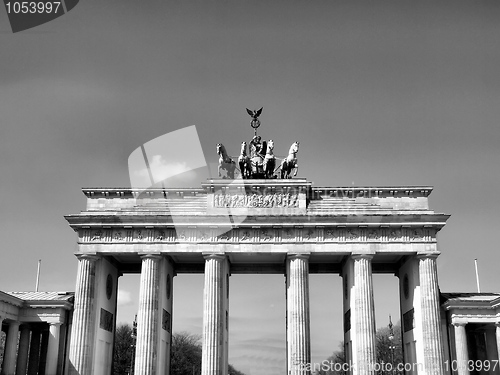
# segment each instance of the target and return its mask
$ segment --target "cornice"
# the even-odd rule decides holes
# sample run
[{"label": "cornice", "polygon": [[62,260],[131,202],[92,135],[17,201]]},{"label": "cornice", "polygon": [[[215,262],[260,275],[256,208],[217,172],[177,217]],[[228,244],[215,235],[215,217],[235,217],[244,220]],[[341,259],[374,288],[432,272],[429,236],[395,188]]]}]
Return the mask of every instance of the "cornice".
[{"label": "cornice", "polygon": [[135,198],[141,195],[148,197],[166,197],[170,195],[189,196],[205,195],[210,192],[219,191],[236,188],[242,186],[248,187],[277,189],[286,188],[302,188],[304,192],[307,192],[308,198],[318,196],[326,196],[342,198],[369,197],[427,197],[433,192],[433,187],[429,186],[360,186],[356,187],[352,186],[330,187],[313,187],[311,182],[305,179],[275,180],[236,180],[214,179],[201,184],[203,188],[149,188],[144,190],[127,188],[107,188],[103,187],[85,188],[82,189],[83,194],[90,198]]},{"label": "cornice", "polygon": [[[328,216],[318,216],[296,215],[278,216],[236,215],[245,219],[237,225],[241,227],[259,225],[271,227],[276,226],[338,226],[361,227],[365,226],[376,227],[413,227],[417,226],[442,228],[451,215],[435,213],[405,214],[396,214],[367,215],[340,214]],[[90,214],[85,212],[75,215],[66,215],[65,218],[72,228],[108,226],[112,227],[141,226],[161,227],[168,226],[204,226],[223,225],[227,224],[227,215],[187,215],[177,216],[173,219],[169,213],[150,215],[130,214],[114,211],[112,212],[101,212],[97,214]]]}]

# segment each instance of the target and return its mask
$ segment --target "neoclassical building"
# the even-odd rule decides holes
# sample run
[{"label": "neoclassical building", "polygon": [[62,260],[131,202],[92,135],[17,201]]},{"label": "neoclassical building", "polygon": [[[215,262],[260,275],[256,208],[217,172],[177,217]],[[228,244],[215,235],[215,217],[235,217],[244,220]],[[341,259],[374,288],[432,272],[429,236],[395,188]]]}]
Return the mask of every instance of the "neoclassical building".
[{"label": "neoclassical building", "polygon": [[458,365],[479,360],[498,361],[500,344],[500,294],[482,293],[440,293],[436,264],[438,256],[437,235],[450,216],[430,210],[428,203],[431,187],[316,187],[305,179],[208,180],[199,188],[183,189],[83,189],[88,204],[83,212],[65,217],[78,236],[78,269],[75,293],[38,292],[0,293],[0,318],[6,337],[1,374],[91,375],[111,373],[119,276],[126,273],[141,273],[134,375],[169,374],[172,327],[173,281],[178,273],[204,273],[202,375],[226,375],[228,362],[229,302],[230,275],[240,273],[278,273],[286,276],[286,343],[287,374],[309,374],[306,364],[310,362],[309,273],[335,273],[343,278],[343,325],[346,353],[353,374],[375,374],[375,327],[372,273],[394,273],[399,279],[404,358],[411,365],[406,374],[463,374],[486,373]]},{"label": "neoclassical building", "polygon": [[5,336],[5,344],[3,348],[3,358],[1,370],[1,375],[24,375],[41,374],[50,375],[65,374],[67,367],[69,340],[69,334],[71,327],[74,293],[70,292],[0,292],[0,319],[1,331]]},{"label": "neoclassical building", "polygon": [[65,217],[78,235],[78,271],[70,353],[70,374],[110,374],[118,276],[128,272],[141,272],[135,374],[168,374],[172,319],[172,286],[175,274],[205,272],[205,286],[203,308],[203,375],[227,375],[228,332],[230,275],[238,273],[280,273],[286,276],[287,375],[307,373],[303,365],[310,362],[309,273],[338,273],[343,279],[344,334],[348,358],[355,374],[374,374],[375,356],[375,326],[372,279],[372,272],[397,274],[400,281],[400,303],[404,329],[403,342],[406,361],[421,364],[424,374],[445,374],[444,361],[447,353],[443,334],[436,261],[438,257],[437,234],[445,225],[448,215],[434,212],[427,206],[431,187],[315,187],[307,179],[285,179],[209,180],[196,189],[150,189],[141,192],[130,189],[83,189],[87,199],[86,211]]}]

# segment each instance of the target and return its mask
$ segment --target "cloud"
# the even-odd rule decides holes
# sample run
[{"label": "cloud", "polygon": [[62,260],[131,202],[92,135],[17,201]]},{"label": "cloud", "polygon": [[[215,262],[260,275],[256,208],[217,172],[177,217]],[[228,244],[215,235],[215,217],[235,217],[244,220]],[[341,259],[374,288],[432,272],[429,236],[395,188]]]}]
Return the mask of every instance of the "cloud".
[{"label": "cloud", "polygon": [[133,305],[133,302],[131,297],[131,293],[127,291],[118,289],[120,290],[118,290],[117,302],[118,306],[126,306]]},{"label": "cloud", "polygon": [[[153,176],[155,182],[161,181],[168,178],[188,171],[188,167],[186,162],[180,162],[176,161],[172,162],[168,162],[162,155],[153,155],[149,161],[151,171],[154,171]],[[147,167],[146,167],[133,171],[133,172],[136,177],[148,179],[149,183],[149,171]]]}]

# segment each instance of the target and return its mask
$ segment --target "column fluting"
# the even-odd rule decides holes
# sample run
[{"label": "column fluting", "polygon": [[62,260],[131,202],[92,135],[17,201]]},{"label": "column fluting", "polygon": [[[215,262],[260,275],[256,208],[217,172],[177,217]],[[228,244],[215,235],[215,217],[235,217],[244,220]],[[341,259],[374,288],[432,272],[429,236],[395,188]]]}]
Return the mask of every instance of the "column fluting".
[{"label": "column fluting", "polygon": [[94,255],[77,255],[79,261],[76,286],[75,293],[73,317],[69,358],[70,363],[69,370],[69,375],[91,375],[92,371],[92,356],[94,341],[94,315],[95,283],[96,261],[100,258]]},{"label": "column fluting", "polygon": [[439,254],[421,254],[417,256],[419,263],[420,296],[421,300],[421,320],[422,334],[424,353],[424,372],[428,375],[440,375],[444,374],[444,354],[441,327],[438,279],[437,274],[437,264],[436,260]]},{"label": "column fluting", "polygon": [[7,375],[15,375],[16,357],[18,340],[18,336],[20,323],[18,322],[10,322],[7,334],[5,346],[4,358],[3,363],[2,374]]},{"label": "column fluting", "polygon": [[301,375],[310,374],[311,355],[310,334],[309,286],[309,254],[294,254],[288,256],[287,261],[287,348],[287,356],[288,374],[295,375]]},{"label": "column fluting", "polygon": [[355,372],[358,374],[375,374],[376,352],[376,331],[373,292],[372,269],[371,261],[374,255],[370,254],[356,254],[351,256],[354,262],[354,285],[355,289],[354,298],[355,298],[354,305],[354,327],[356,348],[352,349],[356,351],[356,367]]},{"label": "column fluting", "polygon": [[454,329],[456,354],[458,375],[469,375],[468,362],[469,358],[468,353],[467,340],[465,327],[466,323],[453,323]]},{"label": "column fluting", "polygon": [[17,361],[16,370],[16,375],[26,375],[27,369],[28,353],[29,347],[30,331],[30,327],[25,324],[21,326],[20,339],[19,344]]},{"label": "column fluting", "polygon": [[148,254],[141,256],[142,262],[140,285],[139,308],[137,320],[137,334],[135,364],[134,375],[152,375],[156,374],[158,331],[158,321],[159,313],[158,309],[159,289],[159,265],[162,257],[159,255]]},{"label": "column fluting", "polygon": [[498,357],[500,360],[500,322],[496,322],[495,324],[496,330],[496,341],[497,345]]},{"label": "column fluting", "polygon": [[226,258],[224,254],[211,254],[205,256],[205,279],[204,290],[203,313],[203,332],[202,355],[202,375],[222,375],[225,365],[222,361],[224,357],[223,353],[224,325],[224,316],[225,314],[223,306],[224,290],[224,263]]},{"label": "column fluting", "polygon": [[47,353],[46,366],[45,371],[45,375],[56,375],[57,371],[58,357],[59,347],[60,327],[61,323],[51,323],[49,328],[49,332]]}]

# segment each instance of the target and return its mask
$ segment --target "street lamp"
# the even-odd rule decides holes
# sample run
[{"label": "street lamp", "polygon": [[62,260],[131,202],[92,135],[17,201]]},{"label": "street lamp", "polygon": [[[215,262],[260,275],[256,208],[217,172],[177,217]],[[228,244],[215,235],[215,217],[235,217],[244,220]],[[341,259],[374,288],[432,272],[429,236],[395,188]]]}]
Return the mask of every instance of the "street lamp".
[{"label": "street lamp", "polygon": [[393,375],[395,373],[394,362],[394,354],[395,346],[393,341],[395,336],[394,335],[393,325],[391,317],[391,315],[389,315],[389,326],[388,324],[389,332],[389,337],[388,337],[390,342],[389,349],[391,353],[391,359],[392,371]]}]

